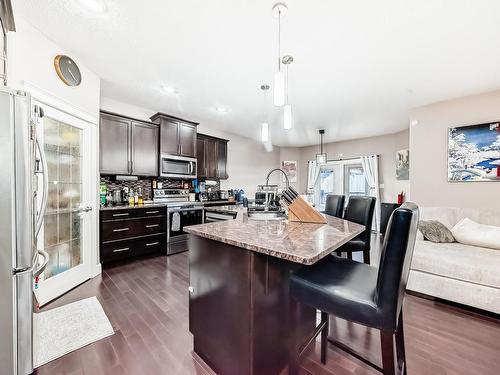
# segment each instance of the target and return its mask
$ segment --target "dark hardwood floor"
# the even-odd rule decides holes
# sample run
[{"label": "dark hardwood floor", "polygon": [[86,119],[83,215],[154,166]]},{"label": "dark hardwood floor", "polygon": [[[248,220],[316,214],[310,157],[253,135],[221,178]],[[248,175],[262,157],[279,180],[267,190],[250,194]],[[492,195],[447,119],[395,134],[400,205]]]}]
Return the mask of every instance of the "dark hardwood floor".
[{"label": "dark hardwood floor", "polygon": [[[43,308],[45,310],[94,295],[99,299],[115,330],[114,335],[69,354],[37,369],[35,373],[41,375],[114,374],[213,374],[203,362],[192,355],[192,337],[188,329],[188,259],[187,252],[175,255],[141,259],[103,269],[102,275],[81,285],[64,296]],[[453,375],[496,375],[500,373],[500,321],[444,304],[408,295],[404,306],[408,375]],[[328,363],[324,367],[319,360],[319,343],[303,361],[302,375],[315,374],[319,375],[378,374],[361,362],[330,345]],[[331,333],[357,350],[366,354],[372,361],[380,363],[379,339],[378,331],[370,330],[332,318]]]}]

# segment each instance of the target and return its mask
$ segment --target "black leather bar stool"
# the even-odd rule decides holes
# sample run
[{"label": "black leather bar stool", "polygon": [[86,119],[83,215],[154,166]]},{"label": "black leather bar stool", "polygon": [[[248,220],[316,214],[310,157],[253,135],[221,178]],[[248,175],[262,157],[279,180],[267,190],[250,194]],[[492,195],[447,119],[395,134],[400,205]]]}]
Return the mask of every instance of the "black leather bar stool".
[{"label": "black leather bar stool", "polygon": [[352,259],[352,253],[362,251],[363,253],[363,260],[365,264],[370,264],[371,231],[372,229],[373,216],[375,207],[376,198],[367,196],[353,196],[349,198],[346,210],[344,214],[344,219],[350,221],[360,224],[365,226],[365,231],[358,236],[341,247],[335,252],[339,255],[344,252],[347,253],[348,259]]},{"label": "black leather bar stool", "polygon": [[344,217],[343,216],[344,207],[345,203],[345,196],[343,195],[337,195],[329,194],[326,198],[325,209],[323,213],[340,218]]},{"label": "black leather bar stool", "polygon": [[[301,268],[290,279],[290,291],[295,303],[295,309],[300,304],[309,305],[321,311],[321,323],[305,343],[298,343],[297,337],[290,345],[289,370],[290,375],[296,375],[300,356],[320,332],[321,334],[321,361],[326,364],[326,358],[329,328],[329,314],[349,321],[380,330],[383,369],[363,358],[361,360],[387,375],[396,374],[395,358],[400,373],[406,374],[406,365],[404,343],[402,306],[415,242],[419,212],[417,206],[412,203],[406,203],[392,213],[382,250],[379,268],[330,255],[313,266]],[[358,358],[362,357],[344,345],[339,344],[338,347]],[[396,343],[396,359],[394,355],[394,335]]]}]

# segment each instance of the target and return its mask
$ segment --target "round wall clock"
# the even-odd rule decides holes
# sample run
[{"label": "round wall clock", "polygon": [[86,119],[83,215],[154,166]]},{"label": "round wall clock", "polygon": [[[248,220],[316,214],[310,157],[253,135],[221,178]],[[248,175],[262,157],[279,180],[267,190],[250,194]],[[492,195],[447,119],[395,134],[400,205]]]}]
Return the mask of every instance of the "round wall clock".
[{"label": "round wall clock", "polygon": [[59,77],[66,85],[71,86],[77,86],[81,83],[81,79],[82,79],[80,70],[76,63],[69,57],[64,55],[57,55],[54,60],[54,66],[57,73]]}]

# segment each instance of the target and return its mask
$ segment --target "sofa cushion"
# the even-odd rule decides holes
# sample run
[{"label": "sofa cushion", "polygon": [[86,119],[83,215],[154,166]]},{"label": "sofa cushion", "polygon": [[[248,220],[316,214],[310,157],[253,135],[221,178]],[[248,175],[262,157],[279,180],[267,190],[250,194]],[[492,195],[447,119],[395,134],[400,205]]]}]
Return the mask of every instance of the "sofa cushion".
[{"label": "sofa cushion", "polygon": [[500,252],[496,250],[457,243],[435,243],[428,241],[416,241],[414,253],[411,268],[412,269],[433,274],[497,288],[500,288]]},{"label": "sofa cushion", "polygon": [[468,245],[496,249],[500,250],[500,227],[476,223],[476,222],[468,218],[464,218],[452,228],[452,232],[458,242]]},{"label": "sofa cushion", "polygon": [[436,220],[424,220],[419,222],[419,229],[425,239],[437,243],[451,243],[456,241],[452,233],[445,225],[440,222]]}]

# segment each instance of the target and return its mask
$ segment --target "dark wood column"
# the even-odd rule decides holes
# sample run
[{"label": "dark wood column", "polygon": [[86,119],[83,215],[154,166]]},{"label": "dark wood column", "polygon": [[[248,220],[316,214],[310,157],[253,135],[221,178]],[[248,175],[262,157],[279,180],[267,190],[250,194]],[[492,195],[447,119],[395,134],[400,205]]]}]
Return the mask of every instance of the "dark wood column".
[{"label": "dark wood column", "polygon": [[190,284],[193,289],[190,294],[189,313],[190,330],[194,336],[194,350],[218,375],[278,375],[288,364],[288,349],[293,333],[305,340],[315,326],[316,310],[307,306],[298,306],[298,323],[291,327],[290,316],[292,311],[289,293],[289,277],[294,270],[298,269],[301,265],[190,234],[189,244],[190,276]]}]

